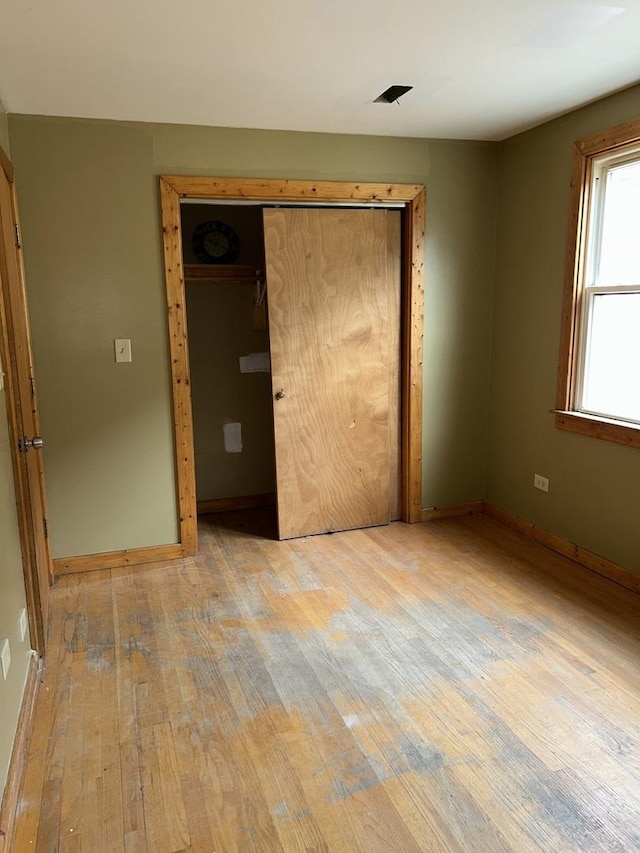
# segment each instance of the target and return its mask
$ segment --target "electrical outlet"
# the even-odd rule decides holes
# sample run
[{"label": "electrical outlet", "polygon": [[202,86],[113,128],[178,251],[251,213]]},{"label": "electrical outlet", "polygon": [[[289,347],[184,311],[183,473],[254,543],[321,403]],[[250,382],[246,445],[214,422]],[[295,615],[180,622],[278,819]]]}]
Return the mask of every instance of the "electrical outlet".
[{"label": "electrical outlet", "polygon": [[6,680],[8,675],[9,669],[11,664],[11,660],[10,645],[8,637],[4,642],[0,656],[0,662],[2,671],[3,679]]},{"label": "electrical outlet", "polygon": [[539,474],[535,474],[533,484],[535,488],[541,490],[545,492],[549,492],[549,479]]},{"label": "electrical outlet", "polygon": [[26,610],[27,609],[23,608],[20,614],[19,619],[19,626],[21,641],[24,642],[27,632],[27,615]]}]

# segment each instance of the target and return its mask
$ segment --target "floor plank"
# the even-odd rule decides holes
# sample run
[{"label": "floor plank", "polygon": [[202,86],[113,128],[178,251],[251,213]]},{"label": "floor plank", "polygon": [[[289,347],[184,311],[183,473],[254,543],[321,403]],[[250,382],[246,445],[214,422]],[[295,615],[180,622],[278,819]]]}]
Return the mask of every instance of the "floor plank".
[{"label": "floor plank", "polygon": [[51,634],[22,795],[15,850],[76,853],[230,853],[234,851],[398,851],[505,851],[640,851],[640,628],[637,596],[535,544],[486,516],[378,528],[279,542],[269,537],[274,510],[263,509],[201,517],[199,556],[175,566],[137,572],[114,570],[61,578],[51,596]]}]

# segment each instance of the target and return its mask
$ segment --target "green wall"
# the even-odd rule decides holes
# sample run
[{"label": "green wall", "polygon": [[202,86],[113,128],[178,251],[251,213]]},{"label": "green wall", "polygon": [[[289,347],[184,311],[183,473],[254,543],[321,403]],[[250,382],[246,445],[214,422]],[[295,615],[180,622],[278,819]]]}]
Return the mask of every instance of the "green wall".
[{"label": "green wall", "polygon": [[[640,505],[640,454],[639,450],[556,430],[550,410],[554,407],[569,196],[572,141],[640,117],[640,87],[632,88],[509,140],[500,146],[499,203],[487,474],[487,499],[553,532],[640,573],[640,543],[637,518]],[[534,472],[550,478],[549,494],[532,489]]]},{"label": "green wall", "polygon": [[[7,680],[3,681],[0,675],[0,797],[5,784],[30,655],[29,636],[21,642],[18,622],[22,609],[26,607],[20,542],[18,532],[13,475],[9,443],[5,394],[4,388],[0,393],[0,647],[7,637],[10,642],[12,661]],[[10,154],[5,111],[0,102],[0,145],[6,153]]]},{"label": "green wall", "polygon": [[[171,424],[169,368],[157,188],[153,175],[153,140],[134,128],[81,122],[16,120],[9,117],[21,214],[36,373],[45,447],[44,454],[53,556],[69,556],[178,541]],[[132,338],[133,363],[117,364],[114,359],[115,338]]]},{"label": "green wall", "polygon": [[[228,129],[17,116],[10,116],[9,124],[19,192],[43,430],[47,441],[45,459],[54,557],[173,542],[177,537],[167,341],[160,235],[157,176],[163,173],[426,183],[427,219],[424,394],[424,506],[479,499],[483,493],[495,228],[496,144]],[[113,338],[132,337],[134,363],[117,366],[113,360]]]}]

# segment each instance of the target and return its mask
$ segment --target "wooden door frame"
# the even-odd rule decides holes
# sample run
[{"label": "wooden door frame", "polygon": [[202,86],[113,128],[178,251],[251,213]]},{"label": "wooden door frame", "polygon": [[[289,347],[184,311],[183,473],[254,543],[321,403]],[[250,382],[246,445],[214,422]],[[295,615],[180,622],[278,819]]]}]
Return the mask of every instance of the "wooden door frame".
[{"label": "wooden door frame", "polygon": [[[0,356],[5,374],[5,392],[10,450],[13,472],[19,535],[21,547],[31,645],[40,655],[45,652],[45,618],[42,612],[36,547],[31,522],[31,501],[34,497],[29,482],[25,455],[19,451],[19,441],[22,436],[22,419],[16,353],[9,342],[13,339],[12,301],[9,291],[11,283],[3,273],[7,269],[3,254],[0,260]],[[18,230],[19,226],[13,164],[0,147],[0,166],[11,188],[13,224]],[[24,290],[24,269],[20,243],[17,244],[20,285]],[[51,560],[48,561],[47,573],[51,583]]]},{"label": "wooden door frame", "polygon": [[184,198],[215,200],[306,202],[343,203],[405,203],[402,213],[401,379],[401,520],[411,523],[421,521],[422,505],[422,410],[425,212],[426,191],[424,185],[304,181],[215,177],[160,176],[160,189],[169,333],[179,510],[180,540],[184,556],[193,555],[197,552],[197,517],[194,448],[180,210],[180,200]]}]

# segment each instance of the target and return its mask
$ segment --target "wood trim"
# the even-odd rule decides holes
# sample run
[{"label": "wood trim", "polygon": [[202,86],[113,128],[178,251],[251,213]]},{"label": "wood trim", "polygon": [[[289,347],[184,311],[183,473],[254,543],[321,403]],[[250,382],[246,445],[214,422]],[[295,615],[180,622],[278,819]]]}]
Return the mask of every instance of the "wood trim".
[{"label": "wood trim", "polygon": [[53,560],[54,576],[58,576],[83,572],[115,568],[132,567],[149,563],[171,563],[190,555],[185,553],[185,550],[181,544],[171,544],[129,549],[63,558],[57,558]]},{"label": "wood trim", "polygon": [[640,426],[615,422],[587,415],[579,412],[563,411],[555,411],[555,427],[570,432],[613,442],[631,447],[640,447]]},{"label": "wood trim", "polygon": [[633,144],[640,141],[640,118],[629,122],[624,123],[606,131],[597,133],[578,141],[576,145],[581,153],[585,156],[604,153],[611,151],[629,144]]},{"label": "wood trim", "polygon": [[[46,569],[49,586],[53,585],[53,569],[48,524],[48,505],[43,455],[39,453],[34,456],[37,464],[39,489],[38,496],[41,503],[42,515],[45,525],[44,533],[46,556]],[[17,256],[19,268],[21,285],[24,295],[24,304],[28,313],[28,303],[26,283],[26,273],[23,246],[21,241],[17,248]],[[37,396],[37,385],[35,379],[35,371],[33,361],[33,349],[30,322],[27,322],[28,351],[31,355],[30,369],[33,393]],[[22,233],[20,220],[16,184],[11,185],[14,221],[20,234]],[[35,435],[42,435],[39,411],[39,406],[32,406],[35,431]],[[48,620],[48,614],[46,614],[43,620],[46,632]],[[38,649],[39,652],[45,649]]]},{"label": "wood trim", "polygon": [[259,201],[270,201],[277,200],[286,201],[317,200],[326,202],[339,201],[410,202],[424,190],[422,185],[298,180],[260,179],[224,177],[163,176],[161,180],[167,183],[182,198],[221,198],[244,199]]},{"label": "wood trim", "polygon": [[[8,341],[10,317],[5,309],[2,281],[0,281],[0,360],[5,370],[4,385],[6,404],[8,432],[16,502],[16,508],[22,556],[23,570],[31,643],[38,652],[44,652],[45,638],[42,609],[40,603],[39,579],[35,561],[35,554],[31,542],[29,518],[30,512],[28,501],[26,461],[17,450],[20,433],[19,397],[15,376],[14,355],[10,350]],[[2,263],[0,258],[0,278],[2,274]]]},{"label": "wood trim", "polygon": [[10,184],[14,184],[14,168],[13,164],[4,150],[0,146],[0,167],[4,172],[7,179]]},{"label": "wood trim", "polygon": [[403,520],[414,523],[422,520],[422,412],[423,378],[424,298],[424,259],[426,216],[426,190],[422,188],[406,208],[403,220],[403,242],[402,251],[403,273],[401,313],[402,317],[401,358],[401,404],[402,414],[401,437],[401,463],[402,467],[401,510]]},{"label": "wood trim", "polygon": [[276,501],[276,496],[274,492],[254,495],[198,501],[197,504],[197,510],[198,514],[216,513],[223,512],[249,509],[275,505]]},{"label": "wood trim", "polygon": [[[40,653],[45,653],[47,610],[46,604],[48,589],[43,590],[38,565],[37,534],[33,525],[33,499],[37,497],[29,479],[27,455],[19,452],[18,443],[23,434],[23,423],[26,419],[20,392],[20,373],[19,358],[28,358],[31,377],[33,373],[30,356],[24,353],[24,340],[19,347],[16,343],[15,310],[24,310],[26,303],[21,300],[21,293],[16,293],[16,286],[24,291],[25,285],[23,261],[21,249],[16,249],[19,281],[15,282],[9,272],[9,258],[0,245],[0,359],[4,365],[8,428],[22,559],[31,643],[34,649]],[[10,181],[12,227],[18,224],[15,185]],[[2,168],[7,177],[13,174],[12,164],[2,161]],[[42,489],[42,461],[40,457],[38,473]],[[49,557],[47,568],[51,565]]]},{"label": "wood trim", "polygon": [[168,182],[160,178],[163,239],[167,293],[167,305],[171,367],[179,513],[180,541],[186,557],[197,553],[197,521],[193,431],[186,315],[186,301],[183,269],[179,198],[175,190]]},{"label": "wood trim", "polygon": [[0,812],[0,853],[9,853],[13,848],[13,837],[20,794],[27,761],[29,744],[32,730],[35,705],[39,685],[40,661],[36,653],[31,652],[15,737]]},{"label": "wood trim", "polygon": [[484,509],[483,501],[471,501],[455,504],[422,508],[421,513],[421,520],[424,522],[432,521],[444,518],[459,517],[483,513]]},{"label": "wood trim", "polygon": [[573,402],[575,370],[574,357],[578,323],[578,310],[582,287],[582,276],[585,247],[586,217],[589,198],[589,165],[587,159],[574,144],[571,180],[571,194],[564,276],[556,400],[556,408],[564,410],[571,408]]},{"label": "wood trim", "polygon": [[525,535],[529,538],[557,553],[576,562],[585,568],[598,574],[634,592],[640,592],[640,575],[630,571],[611,561],[542,528],[513,514],[507,510],[490,503],[485,503],[482,509],[485,513],[506,525]]},{"label": "wood trim", "polygon": [[180,220],[180,198],[235,199],[299,201],[312,199],[325,202],[339,201],[404,202],[403,237],[403,326],[401,359],[403,367],[402,390],[402,471],[401,504],[403,521],[421,522],[422,460],[422,393],[425,209],[426,192],[423,185],[276,180],[214,177],[161,176],[160,187],[168,313],[180,523],[180,539],[185,556],[194,555],[197,549],[197,508],[195,488],[195,471],[186,320],[186,306]]}]

